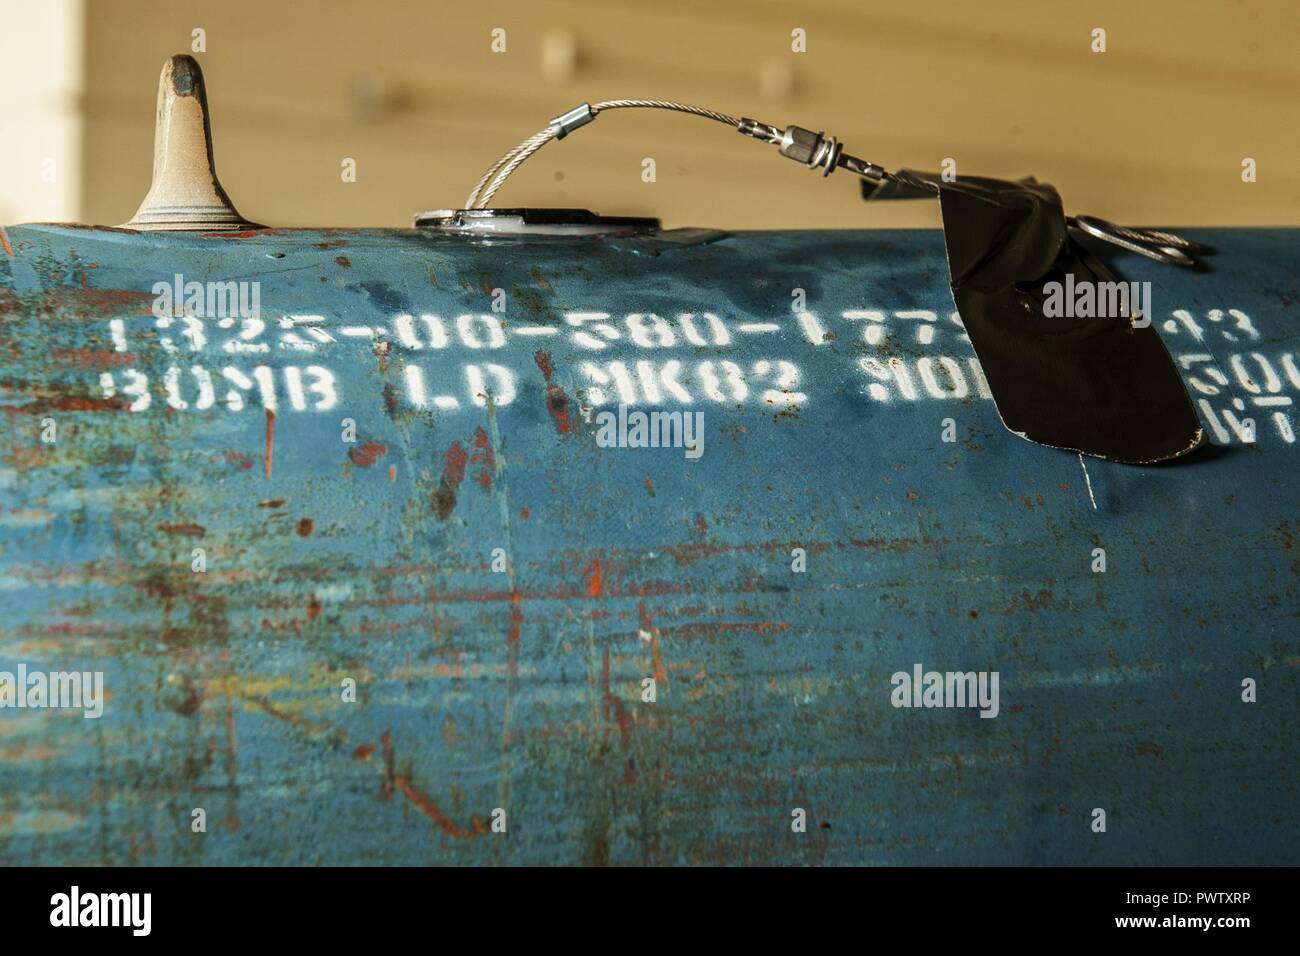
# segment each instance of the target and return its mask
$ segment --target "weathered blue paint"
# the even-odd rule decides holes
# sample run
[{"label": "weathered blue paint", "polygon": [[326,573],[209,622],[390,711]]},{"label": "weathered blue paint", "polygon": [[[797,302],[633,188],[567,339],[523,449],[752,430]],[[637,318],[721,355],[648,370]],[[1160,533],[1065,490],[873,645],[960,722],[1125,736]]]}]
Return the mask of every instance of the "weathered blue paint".
[{"label": "weathered blue paint", "polygon": [[[988,399],[872,398],[858,358],[904,359],[921,394],[917,358],[972,355],[951,322],[941,236],[934,232],[770,233],[482,243],[401,231],[275,232],[220,238],[25,225],[8,228],[0,258],[0,383],[7,433],[0,473],[0,668],[103,669],[111,698],[100,721],[65,712],[0,710],[0,861],[7,863],[869,863],[1292,864],[1297,863],[1298,453],[1271,417],[1300,395],[1281,358],[1300,356],[1295,230],[1190,231],[1220,251],[1207,275],[1121,259],[1125,278],[1152,281],[1157,325],[1185,308],[1205,332],[1164,332],[1174,356],[1192,355],[1193,397],[1259,423],[1253,447],[1209,431],[1216,446],[1170,466],[1139,468],[1088,460],[1095,511],[1077,458],[1008,435]],[[264,315],[321,313],[327,327],[392,324],[396,313],[491,314],[491,289],[506,290],[505,347],[416,351],[338,336],[315,356],[274,347],[267,356],[224,354],[213,322],[203,353],[166,353],[150,311],[153,284],[179,273],[192,280],[260,280]],[[705,411],[705,451],[601,449],[581,411],[584,361],[672,359],[796,362],[802,374],[798,408],[707,400],[691,378],[692,407]],[[163,377],[170,364],[272,368],[281,406],[270,423],[252,390],[243,411],[209,408],[168,409]],[[892,672],[997,669],[1002,714],[891,708]],[[633,350],[623,318],[632,313],[718,313],[734,344]],[[288,409],[282,370],[315,362],[335,371],[338,405],[319,412]],[[890,338],[871,346],[843,309],[934,310],[942,320],[933,344],[916,342],[917,319],[893,319]],[[462,366],[477,360],[513,369],[518,395],[498,408],[471,404]],[[568,310],[606,310],[622,336],[598,353],[574,343]],[[415,410],[406,399],[403,368],[421,364],[430,393],[459,396],[458,410]],[[1243,384],[1230,356],[1265,354],[1280,382]],[[833,338],[813,346],[790,312],[794,287]],[[151,407],[130,413],[122,389],[127,368],[149,374]],[[560,327],[551,338],[516,335],[523,323]],[[128,351],[115,351],[109,319],[123,318]],[[790,832],[794,807],[807,808],[809,833]],[[509,811],[505,836],[487,828],[496,807]],[[207,809],[207,834],[190,832],[192,808]],[[1107,809],[1108,833],[1090,831],[1092,808]],[[645,677],[658,677],[658,702],[640,702]],[[1259,703],[1240,701],[1245,677],[1258,681]],[[791,573],[792,548],[807,550],[807,573]],[[357,703],[340,701],[343,678],[358,681]],[[505,549],[511,572],[492,571],[492,549]],[[341,442],[342,418],[355,419],[357,444]],[[1107,573],[1091,572],[1095,547],[1106,548]],[[739,323],[771,323],[780,331],[739,333]],[[191,571],[194,547],[206,549],[207,572]],[[941,442],[943,419],[953,418],[959,441]],[[45,418],[56,421],[57,443],[40,440]]]}]

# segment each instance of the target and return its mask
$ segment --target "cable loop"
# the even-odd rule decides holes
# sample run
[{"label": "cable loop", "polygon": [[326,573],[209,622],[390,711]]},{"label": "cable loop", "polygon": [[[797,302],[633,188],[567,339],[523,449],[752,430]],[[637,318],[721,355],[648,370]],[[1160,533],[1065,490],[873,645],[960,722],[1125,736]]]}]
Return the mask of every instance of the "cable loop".
[{"label": "cable loop", "polygon": [[485,173],[469,194],[464,209],[484,208],[519,166],[551,140],[563,137],[605,110],[627,108],[648,108],[669,110],[704,117],[739,129],[740,120],[723,113],[673,101],[634,99],[618,99],[600,102],[589,106],[590,117],[576,123],[570,119],[577,110],[561,115],[544,129],[518,144],[499,158]]}]

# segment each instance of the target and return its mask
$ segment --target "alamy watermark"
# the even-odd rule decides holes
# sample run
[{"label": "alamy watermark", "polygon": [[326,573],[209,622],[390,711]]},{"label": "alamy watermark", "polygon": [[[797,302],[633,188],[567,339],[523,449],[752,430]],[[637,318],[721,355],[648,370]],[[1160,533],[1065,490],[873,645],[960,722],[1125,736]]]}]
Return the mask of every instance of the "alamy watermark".
[{"label": "alamy watermark", "polygon": [[159,319],[185,316],[197,318],[231,318],[260,319],[260,281],[187,281],[183,274],[176,273],[171,282],[159,281],[150,288],[155,297],[152,306],[152,314]]},{"label": "alamy watermark", "polygon": [[604,448],[682,448],[687,459],[699,459],[704,451],[703,412],[629,410],[625,404],[619,404],[616,411],[602,410],[593,417],[597,426],[596,441],[598,446]]},{"label": "alamy watermark", "polygon": [[1067,273],[1064,282],[1052,281],[1043,285],[1043,315],[1048,318],[1131,318],[1133,328],[1146,328],[1151,324],[1152,308],[1151,282],[1096,282],[1089,280],[1075,281],[1073,273]]},{"label": "alamy watermark", "polygon": [[894,672],[892,679],[891,705],[896,708],[956,708],[979,707],[981,718],[996,718],[999,713],[999,671],[941,672],[933,671],[924,672],[921,664],[917,663],[910,674],[905,671]]},{"label": "alamy watermark", "polygon": [[126,927],[131,929],[134,936],[141,937],[151,935],[151,893],[82,893],[77,885],[73,885],[68,893],[58,893],[51,897],[50,925],[56,927]]},{"label": "alamy watermark", "polygon": [[27,665],[20,663],[16,672],[0,671],[0,708],[37,709],[81,709],[85,719],[98,719],[103,715],[104,698],[103,694],[104,672],[28,671]]}]

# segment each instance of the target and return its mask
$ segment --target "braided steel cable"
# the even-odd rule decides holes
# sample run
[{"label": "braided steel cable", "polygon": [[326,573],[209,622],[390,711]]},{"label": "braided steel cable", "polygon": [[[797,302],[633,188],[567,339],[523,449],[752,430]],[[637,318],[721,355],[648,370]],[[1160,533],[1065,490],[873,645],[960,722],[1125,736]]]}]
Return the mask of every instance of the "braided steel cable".
[{"label": "braided steel cable", "polygon": [[[551,140],[567,132],[554,120],[551,125],[521,142],[501,156],[485,173],[470,193],[464,209],[484,208],[519,166]],[[617,99],[599,102],[590,106],[590,119],[604,110],[627,108],[663,109],[706,118],[736,128],[740,128],[740,120],[720,112],[673,101],[638,99]]]}]

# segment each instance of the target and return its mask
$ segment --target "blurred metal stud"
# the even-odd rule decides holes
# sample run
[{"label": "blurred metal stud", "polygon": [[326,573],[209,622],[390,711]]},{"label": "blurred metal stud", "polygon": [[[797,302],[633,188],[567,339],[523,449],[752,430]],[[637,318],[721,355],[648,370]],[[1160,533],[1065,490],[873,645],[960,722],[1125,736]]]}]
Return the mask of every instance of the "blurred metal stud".
[{"label": "blurred metal stud", "polygon": [[412,101],[410,90],[404,85],[376,72],[366,71],[353,76],[349,85],[349,102],[354,117],[360,122],[373,122],[408,108]]},{"label": "blurred metal stud", "polygon": [[758,80],[759,91],[762,96],[769,99],[782,99],[787,98],[794,92],[795,82],[793,70],[783,59],[770,59],[761,64],[759,69]]},{"label": "blurred metal stud", "polygon": [[577,37],[567,28],[553,28],[545,33],[541,41],[540,60],[541,71],[544,78],[553,83],[559,84],[571,81],[576,75],[579,55]]}]

